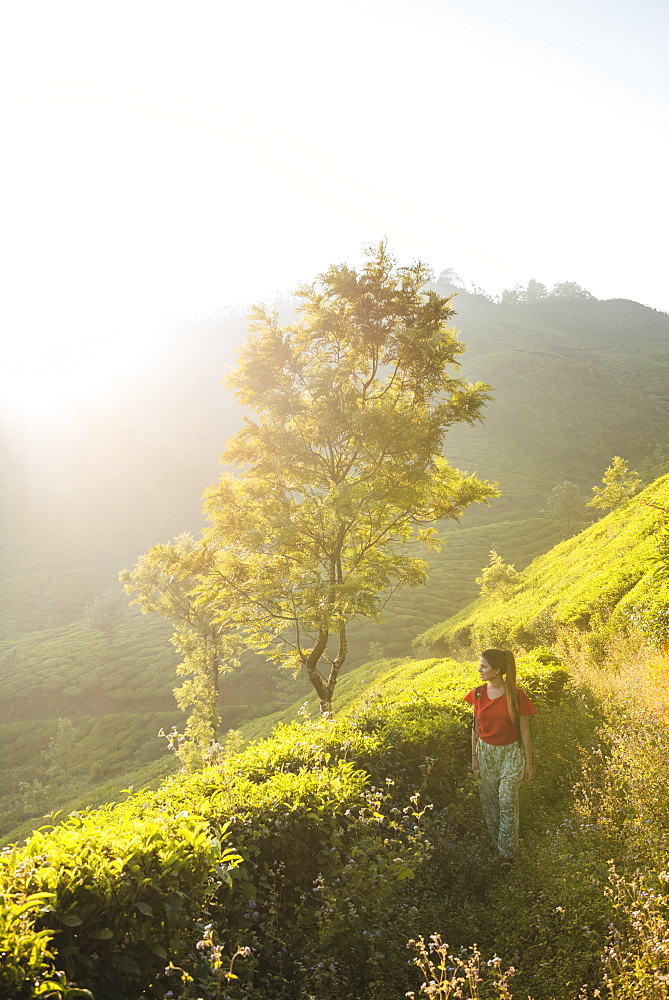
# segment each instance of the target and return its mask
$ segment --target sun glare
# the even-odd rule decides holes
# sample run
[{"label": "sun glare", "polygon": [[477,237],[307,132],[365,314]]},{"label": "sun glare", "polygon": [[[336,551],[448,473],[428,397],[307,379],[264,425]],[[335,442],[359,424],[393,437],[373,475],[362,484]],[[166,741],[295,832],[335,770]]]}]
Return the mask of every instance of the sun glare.
[{"label": "sun glare", "polygon": [[135,330],[103,330],[94,338],[86,340],[71,331],[69,339],[62,330],[56,338],[27,337],[6,349],[0,381],[0,391],[6,416],[13,424],[29,429],[39,428],[47,419],[73,415],[77,410],[102,405],[113,398],[121,384],[126,384],[144,370],[150,353],[152,338]]}]

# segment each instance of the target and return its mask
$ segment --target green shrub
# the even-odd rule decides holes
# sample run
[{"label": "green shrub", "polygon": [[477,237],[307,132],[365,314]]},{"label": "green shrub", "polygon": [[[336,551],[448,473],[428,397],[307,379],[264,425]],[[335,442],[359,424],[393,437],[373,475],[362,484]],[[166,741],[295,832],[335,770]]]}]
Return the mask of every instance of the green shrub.
[{"label": "green shrub", "polygon": [[48,911],[53,893],[35,893],[16,901],[3,899],[0,909],[0,996],[6,1000],[27,1000],[34,997],[72,998],[77,997],[92,997],[88,991],[72,988],[67,982],[63,973],[56,970],[53,960],[53,953],[48,949],[54,933],[48,930],[35,931],[35,922],[39,915]]},{"label": "green shrub", "polygon": [[59,963],[72,981],[83,984],[106,1000],[122,1000],[144,989],[149,997],[164,995],[164,966],[170,957],[188,954],[194,946],[194,923],[205,915],[217,885],[228,882],[239,858],[221,845],[227,834],[223,829],[217,837],[208,823],[188,813],[138,816],[125,807],[111,808],[94,813],[73,816],[62,826],[49,832],[35,832],[22,851],[6,851],[0,862],[0,878],[10,905],[40,894],[48,893],[49,903],[34,920],[35,948],[51,938]]},{"label": "green shrub", "polygon": [[[122,805],[71,817],[60,829],[35,834],[23,848],[3,857],[0,878],[13,898],[40,891],[54,893],[48,912],[40,914],[34,930],[52,932],[55,962],[76,984],[91,989],[100,1000],[142,995],[157,999],[180,979],[185,996],[202,996],[224,972],[210,963],[229,961],[239,947],[251,947],[252,956],[234,966],[239,979],[225,982],[226,995],[240,998],[248,988],[267,999],[335,995],[342,1000],[392,1000],[413,985],[404,949],[406,939],[450,915],[466,933],[472,913],[461,900],[481,885],[477,807],[467,770],[469,709],[461,699],[477,679],[473,666],[434,660],[379,662],[342,680],[338,718],[282,724],[272,736],[197,774],[172,778],[155,791],[132,796]],[[545,650],[520,663],[520,681],[539,706],[542,723],[573,697],[560,662]],[[225,829],[244,863],[238,866],[221,849],[217,832]],[[562,732],[563,755],[550,775],[563,775],[573,748]],[[537,802],[550,795],[537,784]],[[567,713],[553,720],[562,728]],[[163,975],[171,962],[173,977]]]}]

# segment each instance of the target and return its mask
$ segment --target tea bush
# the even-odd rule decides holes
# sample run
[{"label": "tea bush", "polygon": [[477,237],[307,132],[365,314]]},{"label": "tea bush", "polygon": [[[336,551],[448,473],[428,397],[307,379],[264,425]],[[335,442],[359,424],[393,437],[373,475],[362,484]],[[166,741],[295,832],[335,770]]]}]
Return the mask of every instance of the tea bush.
[{"label": "tea bush", "polygon": [[[22,850],[5,850],[0,859],[0,879],[8,921],[27,900],[44,900],[33,923],[34,961],[44,963],[49,956],[46,945],[57,954],[56,964],[73,981],[107,1000],[121,1000],[145,990],[150,997],[164,994],[164,967],[169,955],[188,954],[195,944],[194,923],[205,914],[218,884],[227,883],[240,858],[222,844],[228,834],[224,828],[216,831],[201,818],[185,813],[145,813],[140,817],[122,806],[82,815],[73,814],[61,828],[35,832]],[[4,964],[0,970],[0,995],[14,998],[16,971]]]},{"label": "tea bush", "polygon": [[[380,696],[345,694],[341,717],[284,725],[271,737],[199,773],[171,778],[157,790],[132,796],[122,805],[71,817],[59,829],[37,832],[22,848],[3,855],[0,878],[11,905],[26,894],[48,892],[54,895],[35,920],[35,934],[49,932],[56,969],[101,1000],[133,996],[162,997],[168,988],[187,994],[212,982],[211,948],[221,948],[226,961],[240,948],[251,947],[252,956],[234,965],[238,980],[225,981],[227,996],[243,996],[249,988],[268,998],[318,996],[330,985],[330,996],[387,1000],[412,985],[403,944],[444,913],[462,834],[469,845],[477,816],[467,773],[469,713],[461,698],[477,679],[472,666],[435,660],[387,664],[375,673]],[[549,653],[538,653],[521,672],[521,682],[545,713],[556,711],[570,694],[564,669]],[[221,847],[221,832],[225,831],[243,864]]]},{"label": "tea bush", "polygon": [[603,519],[534,560],[524,573],[522,582],[514,593],[503,600],[495,597],[481,598],[449,620],[424,632],[415,642],[416,648],[448,651],[459,647],[501,645],[532,647],[554,641],[560,628],[565,626],[602,633],[604,643],[634,623],[646,631],[647,641],[659,648],[669,637],[669,620],[664,613],[669,603],[669,582],[660,582],[652,576],[659,536],[665,517],[660,508],[669,508],[669,476],[664,476]]}]

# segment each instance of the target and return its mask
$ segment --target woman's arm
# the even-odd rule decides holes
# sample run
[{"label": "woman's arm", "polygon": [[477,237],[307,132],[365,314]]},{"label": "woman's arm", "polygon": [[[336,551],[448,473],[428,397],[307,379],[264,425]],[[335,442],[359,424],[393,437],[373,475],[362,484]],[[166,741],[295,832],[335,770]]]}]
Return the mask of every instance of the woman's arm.
[{"label": "woman's arm", "polygon": [[524,782],[530,781],[533,777],[533,772],[532,749],[529,722],[529,717],[521,714],[520,719],[520,740],[522,748],[524,752],[526,764]]}]

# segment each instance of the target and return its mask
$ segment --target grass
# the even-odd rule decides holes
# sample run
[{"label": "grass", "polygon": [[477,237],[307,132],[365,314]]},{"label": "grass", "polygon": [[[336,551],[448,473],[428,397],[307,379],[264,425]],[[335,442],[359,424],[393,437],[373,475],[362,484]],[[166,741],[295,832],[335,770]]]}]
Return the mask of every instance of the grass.
[{"label": "grass", "polygon": [[669,587],[653,579],[652,565],[660,530],[666,518],[652,503],[669,509],[669,476],[664,476],[607,516],[533,561],[524,574],[524,580],[510,595],[481,598],[449,620],[426,631],[417,640],[417,646],[443,651],[471,644],[480,646],[506,644],[525,647],[554,641],[560,626],[571,625],[607,636],[625,629],[640,618],[648,636],[660,646],[669,636],[669,621],[665,613],[669,600]]}]

